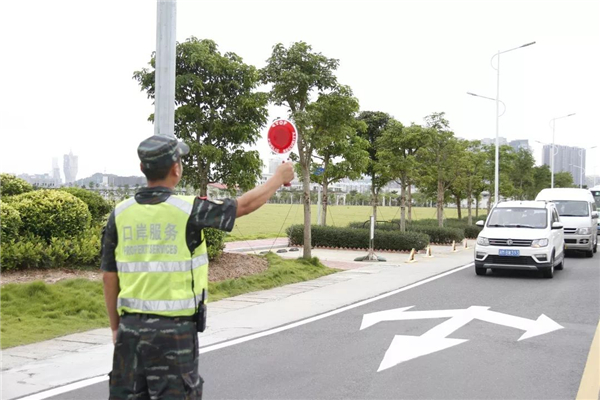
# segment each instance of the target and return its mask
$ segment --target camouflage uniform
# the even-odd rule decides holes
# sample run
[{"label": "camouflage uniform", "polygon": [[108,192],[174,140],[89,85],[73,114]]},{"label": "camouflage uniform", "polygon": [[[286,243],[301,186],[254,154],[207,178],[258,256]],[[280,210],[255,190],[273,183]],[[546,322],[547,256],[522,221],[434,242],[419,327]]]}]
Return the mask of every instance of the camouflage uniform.
[{"label": "camouflage uniform", "polygon": [[121,318],[114,352],[113,369],[110,375],[110,400],[162,399],[166,400],[201,399],[203,382],[198,373],[198,343],[195,323],[185,318],[158,318],[141,314],[127,314]]},{"label": "camouflage uniform", "polygon": [[[167,317],[148,314],[124,314],[120,320],[114,354],[113,369],[110,375],[110,400],[116,400],[161,399],[159,400],[201,399],[203,382],[198,373],[198,340],[195,322],[189,317]],[[236,199],[228,199],[212,201],[205,198],[196,198],[186,227],[186,242],[190,252],[201,244],[202,228],[214,228],[226,231],[232,231],[235,220],[237,204]],[[142,142],[137,151],[144,168],[170,165],[182,155],[188,154],[189,148],[185,144],[170,138],[153,136]],[[107,272],[118,272],[115,256],[115,252],[118,242],[114,212],[113,210],[103,231],[101,269]],[[134,197],[139,204],[158,204],[167,200],[174,193],[167,187],[149,187],[140,189]]]}]

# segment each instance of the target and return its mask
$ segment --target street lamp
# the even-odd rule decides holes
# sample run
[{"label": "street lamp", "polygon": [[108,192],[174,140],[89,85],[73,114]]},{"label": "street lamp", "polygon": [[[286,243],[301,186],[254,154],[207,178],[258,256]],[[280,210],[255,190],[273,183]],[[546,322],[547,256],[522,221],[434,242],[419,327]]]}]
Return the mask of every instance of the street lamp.
[{"label": "street lamp", "polygon": [[561,119],[576,115],[574,114],[576,113],[572,113],[567,115],[551,119],[553,134],[551,158],[551,188],[554,188],[554,166],[555,146],[555,122],[557,119]]},{"label": "street lamp", "polygon": [[[499,107],[500,99],[499,101],[500,75],[500,55],[508,52],[522,48],[527,47],[536,43],[537,42],[531,42],[518,47],[503,51],[498,51],[497,54],[492,57],[490,61],[492,65],[492,68],[497,69],[497,85],[496,106],[496,137],[495,160],[495,203],[498,204],[499,194],[499,118],[500,116],[499,111]],[[493,63],[494,57],[498,57],[497,63],[497,67],[494,68]]]}]

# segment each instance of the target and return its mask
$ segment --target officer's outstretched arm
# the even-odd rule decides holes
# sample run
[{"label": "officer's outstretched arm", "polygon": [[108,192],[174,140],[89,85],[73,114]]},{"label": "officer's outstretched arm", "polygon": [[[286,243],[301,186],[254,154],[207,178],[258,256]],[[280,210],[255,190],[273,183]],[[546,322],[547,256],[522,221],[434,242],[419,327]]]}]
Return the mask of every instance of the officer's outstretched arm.
[{"label": "officer's outstretched arm", "polygon": [[246,193],[237,199],[237,208],[236,217],[240,217],[248,214],[256,210],[266,203],[281,186],[290,182],[294,179],[293,163],[287,162],[278,167],[274,175],[262,185],[257,187]]}]

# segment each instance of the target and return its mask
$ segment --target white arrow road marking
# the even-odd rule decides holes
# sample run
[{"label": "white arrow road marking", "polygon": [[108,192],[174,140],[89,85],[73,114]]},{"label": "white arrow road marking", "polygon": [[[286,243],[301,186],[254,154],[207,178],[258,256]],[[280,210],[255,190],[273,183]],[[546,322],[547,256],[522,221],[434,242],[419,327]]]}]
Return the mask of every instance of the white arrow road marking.
[{"label": "white arrow road marking", "polygon": [[452,310],[406,311],[414,306],[372,313],[364,315],[360,329],[364,329],[380,322],[387,321],[452,317],[446,321],[436,326],[420,336],[396,335],[387,350],[377,372],[390,368],[403,362],[455,346],[469,340],[463,339],[447,339],[448,336],[475,319],[520,329],[526,331],[518,340],[523,340],[564,328],[543,314],[537,320],[533,320],[496,312],[490,311],[489,307],[479,306],[472,306],[466,309]]},{"label": "white arrow road marking", "polygon": [[451,310],[441,310],[419,311],[414,311],[404,312],[414,306],[382,311],[364,315],[360,329],[363,330],[380,322],[391,321],[421,319],[431,319],[452,317],[459,314],[463,313],[465,309]]},{"label": "white arrow road marking", "polygon": [[517,340],[519,341],[565,328],[562,326],[543,314],[536,320],[533,320],[487,310],[485,313],[481,313],[477,318],[484,321],[506,326],[523,330],[526,332]]}]

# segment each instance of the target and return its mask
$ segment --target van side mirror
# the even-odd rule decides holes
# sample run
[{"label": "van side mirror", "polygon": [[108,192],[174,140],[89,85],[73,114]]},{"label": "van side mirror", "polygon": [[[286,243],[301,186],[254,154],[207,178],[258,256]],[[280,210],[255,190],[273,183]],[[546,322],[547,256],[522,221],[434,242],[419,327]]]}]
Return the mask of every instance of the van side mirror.
[{"label": "van side mirror", "polygon": [[597,211],[593,211],[595,212],[592,212],[592,219],[598,219],[599,217],[599,215]]},{"label": "van side mirror", "polygon": [[556,222],[552,223],[552,229],[563,229],[563,224],[559,222]]},{"label": "van side mirror", "polygon": [[483,220],[479,220],[476,222],[476,226],[481,227],[483,227],[485,223]]}]

